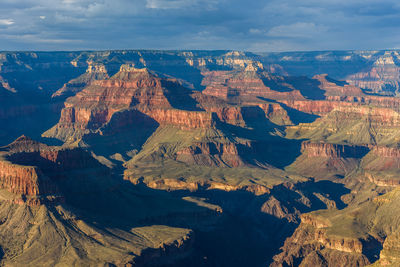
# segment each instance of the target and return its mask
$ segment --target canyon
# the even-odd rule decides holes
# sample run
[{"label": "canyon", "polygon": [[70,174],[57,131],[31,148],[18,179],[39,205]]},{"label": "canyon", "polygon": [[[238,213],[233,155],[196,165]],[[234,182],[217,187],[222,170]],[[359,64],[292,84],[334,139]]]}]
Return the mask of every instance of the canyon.
[{"label": "canyon", "polygon": [[38,266],[70,265],[77,266],[387,266],[399,265],[399,200],[400,140],[399,51],[350,51],[255,53],[234,51],[183,51],[123,50],[119,51],[57,52],[0,52],[0,124],[0,182],[0,264],[7,266],[22,266],[29,263]]}]

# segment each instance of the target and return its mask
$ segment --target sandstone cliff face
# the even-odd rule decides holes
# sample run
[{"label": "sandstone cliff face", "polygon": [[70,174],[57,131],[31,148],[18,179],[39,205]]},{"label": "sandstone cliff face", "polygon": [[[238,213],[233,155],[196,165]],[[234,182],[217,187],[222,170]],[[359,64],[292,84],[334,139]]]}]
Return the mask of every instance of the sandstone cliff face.
[{"label": "sandstone cliff face", "polygon": [[174,125],[184,129],[208,128],[212,127],[215,123],[216,119],[214,114],[206,112],[198,111],[191,111],[172,109],[155,109],[146,113],[150,117],[162,125]]},{"label": "sandstone cliff face", "polygon": [[34,141],[24,135],[8,146],[1,148],[0,157],[0,174],[1,188],[5,189],[14,194],[18,194],[22,198],[14,198],[13,202],[20,203],[26,203],[30,205],[39,205],[45,201],[62,200],[63,198],[57,184],[59,180],[67,179],[69,171],[75,171],[84,170],[92,168],[98,169],[100,173],[106,171],[99,168],[99,163],[86,152],[80,149],[65,149],[58,147],[51,147]]},{"label": "sandstone cliff face", "polygon": [[[241,97],[243,98],[256,97],[263,97],[269,99],[304,99],[300,92],[291,85],[285,82],[283,78],[279,76],[272,76],[261,70],[255,70],[251,68],[247,68],[242,71],[216,71],[203,73],[204,77],[202,84],[207,87],[202,93],[226,99]],[[271,83],[278,88],[283,87],[284,91],[273,90],[265,84]]]},{"label": "sandstone cliff face", "polygon": [[67,83],[63,85],[63,87],[58,90],[54,93],[52,95],[53,98],[62,96],[66,97],[74,95],[79,92],[94,81],[97,80],[103,80],[109,78],[106,68],[103,64],[88,62],[88,66],[86,72],[77,78],[71,80]]},{"label": "sandstone cliff face", "polygon": [[324,179],[344,177],[357,168],[362,158],[369,152],[369,148],[365,146],[345,145],[334,144],[322,142],[317,142],[303,141],[301,145],[301,154],[292,164],[287,167],[288,170],[294,171],[303,175],[309,176],[320,179]]},{"label": "sandstone cliff face", "polygon": [[229,67],[235,69],[240,69],[244,68],[248,66],[252,68],[263,68],[262,63],[257,60],[254,56],[249,54],[249,53],[237,51],[230,51],[217,56],[199,55],[194,52],[183,52],[179,54],[183,57],[188,65],[194,67],[202,69],[213,69],[217,66]]},{"label": "sandstone cliff face", "polygon": [[343,84],[338,85],[335,81],[330,79],[326,74],[322,75],[317,75],[312,78],[316,80],[320,83],[319,88],[320,88],[325,91],[325,95],[328,96],[347,96],[345,97],[354,96],[360,96],[364,95],[364,94],[360,88],[353,85]]},{"label": "sandstone cliff face", "polygon": [[293,124],[286,110],[278,103],[246,103],[242,106],[238,106],[228,105],[224,103],[217,105],[204,107],[205,110],[209,112],[215,113],[215,117],[220,121],[225,123],[243,127],[247,126],[253,122],[258,121],[262,121],[266,118],[272,122],[278,125],[288,125]]},{"label": "sandstone cliff face", "polygon": [[392,109],[364,106],[338,106],[327,115],[314,121],[313,123],[301,123],[297,126],[290,126],[287,130],[289,136],[293,136],[305,138],[310,138],[314,140],[322,140],[333,143],[347,143],[361,145],[375,145],[394,144],[398,134],[396,129],[400,124],[400,114]]},{"label": "sandstone cliff face", "polygon": [[349,145],[344,145],[324,143],[314,143],[307,141],[303,141],[301,147],[301,152],[306,153],[308,158],[317,157],[340,158],[361,158],[369,151],[368,147],[353,146]]},{"label": "sandstone cliff face", "polygon": [[240,154],[237,144],[231,143],[195,143],[190,146],[177,152],[176,160],[191,164],[194,164],[210,166],[218,166],[235,167],[244,166],[245,164],[239,154]]},{"label": "sandstone cliff face", "polygon": [[330,112],[336,108],[340,106],[352,106],[356,104],[352,103],[342,102],[337,101],[317,100],[313,101],[307,100],[281,100],[280,102],[284,103],[286,105],[291,108],[307,113],[319,115],[325,115]]},{"label": "sandstone cliff face", "polygon": [[44,176],[42,172],[38,168],[34,167],[16,165],[4,160],[0,161],[0,172],[1,188],[8,190],[12,193],[31,196],[44,195],[52,194],[57,193],[57,191],[54,184],[50,182],[48,177]]},{"label": "sandstone cliff face", "polygon": [[[94,81],[86,88],[74,97],[68,99],[61,113],[61,117],[59,123],[45,134],[45,136],[58,138],[65,141],[70,137],[75,140],[81,137],[85,134],[98,129],[111,120],[111,118],[116,112],[128,109],[136,109],[161,124],[170,124],[185,128],[190,128],[211,127],[214,122],[212,114],[205,112],[173,108],[173,106],[184,106],[190,104],[177,102],[174,100],[187,102],[194,101],[187,93],[191,92],[174,81],[159,78],[154,74],[145,69],[138,69],[131,65],[122,65],[119,72],[107,80],[98,80]],[[185,94],[181,99],[180,94]]]},{"label": "sandstone cliff face", "polygon": [[337,236],[328,235],[325,229],[328,225],[324,222],[320,222],[312,217],[304,214],[301,218],[301,223],[292,236],[286,240],[284,246],[281,248],[282,252],[274,257],[274,261],[270,266],[309,266],[310,263],[313,266],[345,266],[349,265],[354,266],[365,266],[371,263],[363,253],[364,249],[363,246],[367,246],[367,242],[356,239],[348,238]]},{"label": "sandstone cliff face", "polygon": [[377,58],[376,59],[368,70],[359,72],[348,76],[347,75],[346,80],[350,83],[362,88],[366,88],[376,93],[386,93],[390,95],[397,95],[400,87],[400,68],[398,64],[400,57],[398,51],[385,51],[384,54]]},{"label": "sandstone cliff face", "polygon": [[133,260],[130,264],[134,266],[150,266],[155,264],[159,265],[163,263],[167,264],[176,262],[180,259],[187,257],[191,251],[194,244],[194,232],[189,232],[188,234],[172,242],[168,243],[163,243],[160,247],[156,248],[148,248],[143,250],[140,255]]}]

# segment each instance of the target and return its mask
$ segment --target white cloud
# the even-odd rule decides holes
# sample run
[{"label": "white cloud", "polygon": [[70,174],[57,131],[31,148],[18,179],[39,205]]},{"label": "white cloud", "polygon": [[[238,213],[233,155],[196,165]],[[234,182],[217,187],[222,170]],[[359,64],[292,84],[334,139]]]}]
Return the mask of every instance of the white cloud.
[{"label": "white cloud", "polygon": [[178,9],[190,6],[196,1],[194,0],[146,0],[146,7],[152,9]]},{"label": "white cloud", "polygon": [[15,23],[13,19],[0,19],[0,25],[7,25],[5,26],[11,25]]},{"label": "white cloud", "polygon": [[146,0],[146,8],[153,9],[180,9],[184,8],[197,7],[201,8],[205,10],[213,10],[215,7],[219,2],[218,0]]},{"label": "white cloud", "polygon": [[256,28],[251,28],[250,30],[249,28],[249,33],[252,34],[259,34],[266,33],[264,31]]},{"label": "white cloud", "polygon": [[312,37],[316,35],[324,32],[328,29],[326,26],[320,25],[316,25],[315,23],[303,22],[297,22],[297,23],[286,25],[282,25],[273,27],[268,31],[267,35],[273,37]]}]

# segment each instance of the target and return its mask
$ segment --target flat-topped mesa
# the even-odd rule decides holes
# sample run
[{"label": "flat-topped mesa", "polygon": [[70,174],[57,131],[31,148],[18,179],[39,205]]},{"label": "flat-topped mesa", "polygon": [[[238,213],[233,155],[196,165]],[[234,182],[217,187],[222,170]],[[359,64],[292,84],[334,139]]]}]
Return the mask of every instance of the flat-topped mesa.
[{"label": "flat-topped mesa", "polygon": [[245,166],[246,164],[243,160],[239,154],[243,152],[238,144],[232,143],[217,143],[209,142],[207,143],[195,143],[188,147],[181,150],[177,152],[176,160],[190,164],[202,165],[207,166],[217,166],[236,167]]},{"label": "flat-topped mesa", "polygon": [[371,145],[392,144],[396,143],[398,132],[397,130],[400,125],[400,113],[392,109],[359,105],[361,106],[339,106],[323,117],[319,118],[311,123],[301,123],[296,126],[289,126],[287,129],[287,134],[296,138],[306,138],[316,140],[332,140],[333,143],[346,143],[362,145]]},{"label": "flat-topped mesa", "polygon": [[319,75],[316,75],[312,78],[320,82],[319,88],[325,91],[325,95],[328,96],[363,96],[365,95],[360,88],[353,85],[350,85],[342,82],[336,81],[330,78],[329,78],[327,74],[323,74]]},{"label": "flat-topped mesa", "polygon": [[325,266],[325,264],[332,266],[365,266],[370,264],[369,256],[369,248],[376,245],[377,241],[373,237],[369,236],[363,238],[351,237],[346,237],[337,235],[329,234],[328,230],[330,227],[330,222],[309,214],[305,214],[301,216],[301,223],[292,236],[287,239],[281,249],[282,252],[274,257],[274,261],[271,265],[272,267],[285,266]]},{"label": "flat-topped mesa", "polygon": [[347,102],[336,101],[320,100],[313,100],[315,101],[309,100],[280,100],[279,102],[284,104],[288,106],[289,107],[302,112],[307,113],[318,115],[325,115],[327,114],[336,108],[340,106],[353,106],[358,104]]},{"label": "flat-topped mesa", "polygon": [[201,111],[190,111],[174,109],[154,109],[146,114],[157,122],[162,125],[174,125],[179,127],[183,129],[208,128],[213,127],[217,119],[215,114],[213,113]]},{"label": "flat-topped mesa", "polygon": [[257,104],[252,104],[248,106],[213,106],[205,108],[209,112],[213,112],[219,121],[229,124],[240,126],[246,126],[250,120],[255,121],[262,121],[266,118],[272,122],[279,125],[291,125],[292,123],[288,114],[286,110],[278,103],[259,103]]},{"label": "flat-topped mesa", "polygon": [[338,106],[335,110],[340,113],[349,118],[366,118],[370,121],[377,126],[381,125],[387,127],[395,127],[400,126],[400,114],[392,109],[386,108],[377,108],[365,106]]},{"label": "flat-topped mesa", "polygon": [[326,179],[343,177],[350,173],[357,168],[362,158],[369,152],[369,148],[366,146],[346,145],[329,143],[320,141],[303,141],[301,145],[301,155],[285,169],[295,172],[299,174],[317,179]]},{"label": "flat-topped mesa", "polygon": [[396,110],[400,110],[400,98],[367,95],[361,96],[330,95],[332,96],[326,96],[326,100],[280,100],[278,101],[286,105],[291,108],[307,113],[319,115],[325,115],[330,112],[336,108],[341,106],[348,107],[360,106],[365,105],[372,105],[378,107],[395,109]]},{"label": "flat-topped mesa", "polygon": [[[207,87],[202,93],[226,99],[236,98],[263,97],[269,99],[304,99],[300,92],[291,85],[285,82],[284,77],[270,75],[264,71],[258,71],[254,68],[248,66],[245,70],[235,71],[218,71],[204,72],[203,75],[205,76],[201,84]],[[282,91],[274,90],[265,84],[267,83],[285,89]]]},{"label": "flat-topped mesa", "polygon": [[301,152],[307,155],[308,158],[315,157],[341,158],[360,158],[364,155],[369,151],[368,147],[356,146],[348,145],[334,144],[322,142],[316,142],[304,141],[301,145]]},{"label": "flat-topped mesa", "polygon": [[23,136],[7,146],[1,148],[0,157],[0,188],[7,190],[11,193],[21,195],[23,198],[14,198],[13,201],[19,203],[25,203],[35,205],[50,201],[63,200],[58,187],[58,181],[68,177],[68,172],[72,171],[76,172],[82,170],[86,173],[88,169],[93,173],[105,173],[105,169],[88,153],[79,148],[70,149],[59,147],[52,147],[34,141],[27,137]]},{"label": "flat-topped mesa", "polygon": [[53,98],[62,96],[66,97],[74,95],[82,90],[93,82],[97,80],[101,80],[108,79],[109,77],[107,70],[104,64],[99,63],[95,63],[90,61],[87,68],[85,73],[76,78],[71,80],[63,85],[63,87],[56,91],[52,96]]},{"label": "flat-topped mesa", "polygon": [[195,53],[187,51],[185,51],[178,54],[183,57],[189,66],[201,69],[220,69],[222,65],[224,68],[237,69],[242,69],[249,65],[253,65],[263,69],[263,65],[260,61],[256,60],[251,56],[247,55],[245,52],[233,51],[217,56],[210,56],[208,55],[200,56]]}]

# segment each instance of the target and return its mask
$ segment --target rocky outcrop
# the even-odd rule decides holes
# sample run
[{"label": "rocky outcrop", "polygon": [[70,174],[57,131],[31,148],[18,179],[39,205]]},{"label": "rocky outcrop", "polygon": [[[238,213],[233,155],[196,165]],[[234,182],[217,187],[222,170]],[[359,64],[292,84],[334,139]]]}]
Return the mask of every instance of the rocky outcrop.
[{"label": "rocky outcrop", "polygon": [[55,185],[51,182],[49,178],[44,175],[37,167],[25,166],[17,165],[3,159],[0,162],[0,179],[1,183],[0,187],[9,191],[12,193],[24,195],[29,196],[48,195],[52,195],[58,193]]},{"label": "rocky outcrop", "polygon": [[357,168],[362,158],[369,152],[369,148],[366,146],[344,145],[321,142],[317,142],[303,141],[301,145],[301,154],[293,163],[286,167],[286,169],[306,176],[310,176],[319,179],[342,178]]},{"label": "rocky outcrop", "polygon": [[310,138],[314,140],[320,140],[325,142],[338,143],[347,143],[359,145],[373,145],[394,144],[397,137],[397,129],[400,125],[400,114],[392,109],[367,106],[338,106],[327,115],[316,120],[312,123],[301,123],[297,126],[288,126],[287,131],[288,135],[298,138]]},{"label": "rocky outcrop", "polygon": [[[252,68],[248,68],[242,71],[215,71],[202,73],[205,76],[201,84],[207,87],[203,92],[204,94],[218,97],[224,99],[234,99],[240,97],[245,99],[253,97],[263,97],[269,99],[304,99],[300,92],[291,85],[286,82],[281,76],[273,76],[263,71],[256,70]],[[270,84],[275,88],[271,88],[265,84]],[[275,89],[282,89],[280,91]]]},{"label": "rocky outcrop", "polygon": [[204,165],[209,166],[219,166],[236,167],[243,166],[246,164],[240,156],[240,149],[237,144],[231,143],[195,143],[190,146],[177,152],[176,160],[190,164]]},{"label": "rocky outcrop", "polygon": [[156,265],[167,264],[171,264],[179,260],[188,256],[192,249],[195,241],[194,234],[193,232],[189,232],[188,234],[172,242],[168,243],[163,243],[157,248],[147,248],[142,251],[140,255],[139,255],[130,263],[127,265],[131,264],[134,266],[142,267]]},{"label": "rocky outcrop", "polygon": [[22,136],[8,146],[1,148],[0,157],[0,187],[7,190],[12,193],[23,196],[16,202],[39,205],[45,201],[57,201],[63,199],[57,185],[58,181],[68,178],[69,172],[76,172],[93,168],[100,173],[106,173],[106,170],[102,169],[97,161],[89,154],[81,149],[67,149],[59,147],[50,147],[32,140],[28,137]]},{"label": "rocky outcrop", "polygon": [[347,145],[334,144],[319,142],[320,143],[315,143],[308,141],[303,141],[301,147],[301,152],[307,155],[308,158],[317,157],[338,158],[362,158],[369,151],[368,147],[357,146]]},{"label": "rocky outcrop", "polygon": [[374,240],[372,237],[366,240],[342,237],[328,234],[325,228],[330,225],[325,222],[321,222],[311,216],[303,215],[301,218],[301,223],[292,236],[286,240],[284,246],[281,248],[282,252],[274,257],[274,261],[270,266],[307,266],[312,263],[315,266],[345,266],[349,265],[354,266],[365,266],[370,264],[368,257],[363,254],[368,243]]},{"label": "rocky outcrop", "polygon": [[280,102],[288,106],[289,107],[302,112],[319,115],[325,115],[330,112],[336,108],[340,106],[352,106],[356,105],[354,103],[350,103],[337,101],[317,100],[313,101],[309,100],[281,100]]},{"label": "rocky outcrop", "polygon": [[81,75],[77,78],[71,80],[63,85],[63,87],[58,90],[54,93],[52,95],[53,98],[58,97],[68,97],[74,95],[82,90],[96,80],[103,80],[109,78],[107,71],[104,65],[91,62],[88,62],[88,67],[85,73]]},{"label": "rocky outcrop", "polygon": [[286,110],[278,103],[247,103],[243,106],[223,105],[217,105],[213,106],[205,107],[206,110],[214,113],[218,120],[225,123],[243,127],[250,125],[256,121],[261,122],[265,120],[265,118],[278,125],[288,125],[293,124]]},{"label": "rocky outcrop", "polygon": [[366,88],[375,93],[386,93],[389,95],[398,95],[400,86],[400,67],[398,63],[400,56],[398,51],[385,51],[384,54],[375,59],[371,67],[366,70],[347,76],[346,80],[350,83],[362,88]]},{"label": "rocky outcrop", "polygon": [[363,96],[364,94],[360,88],[353,85],[345,84],[346,83],[337,84],[341,82],[339,82],[329,78],[327,74],[323,74],[321,75],[317,75],[312,78],[316,80],[321,84],[319,84],[319,88],[325,91],[325,95],[328,96],[347,96],[345,97],[354,96]]},{"label": "rocky outcrop", "polygon": [[[156,180],[149,180],[141,178],[133,178],[127,175],[123,178],[128,180],[134,184],[139,184],[144,183],[148,187],[155,189],[172,191],[179,190],[186,190],[192,192],[196,192],[204,190],[219,190],[227,192],[238,191],[242,191],[249,192],[257,196],[271,193],[271,188],[261,185],[253,184],[255,185],[233,185],[226,183],[205,180],[201,181],[188,181],[184,178],[178,179],[165,178]],[[268,213],[265,207],[262,211]],[[221,210],[218,212],[222,212]]]},{"label": "rocky outcrop", "polygon": [[197,111],[191,111],[172,109],[155,109],[150,111],[146,112],[147,115],[162,125],[174,125],[179,127],[183,129],[210,128],[215,124],[216,118],[215,114],[207,112]]},{"label": "rocky outcrop", "polygon": [[132,65],[127,64],[120,67],[120,71],[109,79],[93,81],[90,85],[79,93],[74,97],[68,99],[61,113],[61,117],[58,124],[43,135],[47,137],[55,137],[66,141],[69,137],[73,140],[79,139],[86,133],[97,130],[111,120],[111,118],[116,112],[128,109],[135,109],[147,115],[161,124],[170,124],[188,128],[209,127],[213,124],[213,119],[210,113],[184,109],[180,110],[172,108],[187,105],[189,101],[195,101],[188,96],[189,89],[184,88],[174,80],[162,79],[145,68],[140,69],[136,68]]}]

